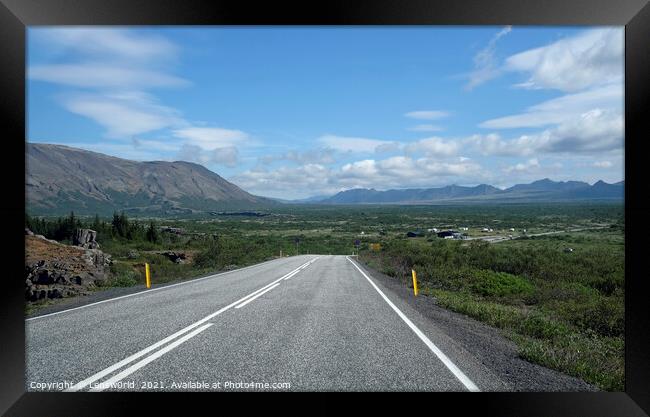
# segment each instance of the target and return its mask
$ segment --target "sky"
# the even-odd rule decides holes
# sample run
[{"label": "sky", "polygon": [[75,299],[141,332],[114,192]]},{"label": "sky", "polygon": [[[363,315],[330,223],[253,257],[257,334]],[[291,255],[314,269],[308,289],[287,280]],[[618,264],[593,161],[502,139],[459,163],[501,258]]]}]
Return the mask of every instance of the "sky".
[{"label": "sky", "polygon": [[357,188],[390,189],[489,184],[502,188],[539,179],[619,182],[623,180],[624,162],[624,27],[447,26],[443,27],[92,27],[29,27],[27,35],[27,141],[62,144],[138,161],[186,161],[199,163],[253,194],[284,199],[297,199]]}]

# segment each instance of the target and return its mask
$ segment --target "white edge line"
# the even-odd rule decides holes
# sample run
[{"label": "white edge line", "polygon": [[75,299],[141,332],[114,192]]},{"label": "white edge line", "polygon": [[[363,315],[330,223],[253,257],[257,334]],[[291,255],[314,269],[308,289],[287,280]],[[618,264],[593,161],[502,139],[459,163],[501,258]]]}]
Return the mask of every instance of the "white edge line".
[{"label": "white edge line", "polygon": [[400,310],[393,304],[390,300],[376,285],[356,263],[346,256],[346,257],[355,267],[370,283],[379,294],[411,329],[443,363],[470,392],[480,392],[480,389],[454,364],[418,327]]},{"label": "white edge line", "polygon": [[112,298],[64,310],[24,319],[25,321],[29,321],[43,318],[92,306],[108,302],[122,299],[138,295],[148,294],[154,291],[171,288],[180,285],[195,283],[207,279],[212,278],[231,273],[243,271],[252,268],[256,267],[278,260],[277,259],[267,261],[245,267],[215,274],[204,277],[193,279],[181,282],[147,290]]},{"label": "white edge line", "polygon": [[144,359],[136,363],[108,380],[89,390],[89,392],[100,392],[108,388],[112,385],[138,370],[193,337],[194,337],[214,324],[212,323],[208,323],[195,330],[170,344]]},{"label": "white edge line", "polygon": [[113,372],[127,364],[141,357],[192,329],[213,318],[261,291],[275,284],[289,275],[298,271],[299,267],[274,281],[245,296],[196,322],[182,329],[152,345],[138,352],[93,375],[66,389],[65,392],[74,392],[82,389],[93,382]]},{"label": "white edge line", "polygon": [[264,294],[272,290],[281,284],[277,283],[272,286],[257,294],[255,296],[248,299],[242,303],[234,307],[237,309],[244,307],[244,306],[253,301]]}]

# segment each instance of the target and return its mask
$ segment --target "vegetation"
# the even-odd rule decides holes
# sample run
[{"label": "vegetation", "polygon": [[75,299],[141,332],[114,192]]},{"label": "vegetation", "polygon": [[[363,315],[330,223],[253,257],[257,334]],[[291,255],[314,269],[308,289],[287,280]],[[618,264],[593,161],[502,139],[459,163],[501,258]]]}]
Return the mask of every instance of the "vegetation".
[{"label": "vegetation", "polygon": [[[110,218],[69,216],[59,218],[26,216],[26,227],[51,239],[69,243],[76,228],[85,227],[95,230],[102,250],[112,255],[114,260],[107,286],[129,286],[144,283],[143,264],[150,263],[153,284],[193,277],[251,264],[281,256],[309,253],[348,254],[358,250],[361,262],[407,283],[411,268],[416,269],[422,294],[435,297],[439,305],[462,313],[501,329],[516,343],[523,358],[576,376],[607,390],[623,390],[624,302],[624,208],[619,204],[594,204],[520,205],[512,204],[507,206],[316,206],[284,205],[265,211],[215,212],[211,215],[187,215],[183,218],[132,218],[123,213],[115,213]],[[423,237],[407,238],[406,231],[465,227],[470,238],[483,236],[482,228],[495,229],[493,235],[505,237],[511,234],[518,238],[490,244],[480,240],[448,240],[437,238],[436,233],[425,232]],[[186,263],[173,263],[163,252],[172,250],[186,254]],[[381,251],[370,250],[370,243],[380,243]],[[537,236],[550,231],[559,233]]]},{"label": "vegetation", "polygon": [[[438,304],[504,330],[519,345],[521,357],[581,378],[606,390],[622,390],[624,378],[623,356],[624,318],[624,243],[622,229],[615,228],[513,240],[492,244],[480,240],[464,241],[413,239],[394,239],[382,241],[382,251],[361,250],[360,259],[376,269],[407,282],[412,268],[416,270],[422,293],[436,297]],[[563,250],[569,247],[575,250],[571,252]]]}]

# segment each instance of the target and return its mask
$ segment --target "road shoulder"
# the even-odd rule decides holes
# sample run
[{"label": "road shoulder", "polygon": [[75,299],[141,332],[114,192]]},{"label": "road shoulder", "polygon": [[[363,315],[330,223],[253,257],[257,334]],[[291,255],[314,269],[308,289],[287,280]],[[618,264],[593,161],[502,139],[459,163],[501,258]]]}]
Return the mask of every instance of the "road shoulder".
[{"label": "road shoulder", "polygon": [[369,267],[354,258],[353,259],[379,286],[389,290],[392,294],[430,320],[448,336],[462,345],[462,347],[477,358],[514,391],[557,391],[561,392],[582,391],[598,391],[597,388],[579,379],[545,367],[525,361],[518,356],[516,345],[504,336],[499,329],[494,328],[461,314],[447,310],[436,304],[435,298],[421,294],[414,298],[412,291],[407,282],[386,275]]}]

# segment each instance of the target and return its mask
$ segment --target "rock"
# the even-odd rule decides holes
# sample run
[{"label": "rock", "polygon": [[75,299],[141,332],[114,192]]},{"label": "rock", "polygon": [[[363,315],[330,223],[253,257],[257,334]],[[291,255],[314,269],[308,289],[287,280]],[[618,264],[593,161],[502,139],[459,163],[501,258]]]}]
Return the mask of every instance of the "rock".
[{"label": "rock", "polygon": [[[107,279],[108,267],[112,262],[110,255],[104,253],[100,250],[67,245],[58,243],[50,245],[49,240],[35,236],[26,236],[25,277],[25,299],[30,302],[38,302],[44,299],[55,299],[86,294],[90,288],[95,287],[98,283]],[[76,235],[81,239],[93,239],[93,233],[80,233]]]},{"label": "rock", "polygon": [[35,234],[28,228],[25,228],[25,235],[32,236]]},{"label": "rock", "polygon": [[100,245],[96,241],[97,232],[93,230],[89,229],[77,229],[73,238],[73,244],[87,249],[98,249]]},{"label": "rock", "polygon": [[130,259],[136,259],[139,255],[137,251],[133,250],[129,250],[127,254],[127,258]]},{"label": "rock", "polygon": [[185,253],[180,252],[168,251],[167,252],[163,252],[162,255],[166,257],[172,261],[173,262],[178,263],[182,263],[185,261],[186,257]]},{"label": "rock", "polygon": [[82,256],[83,261],[89,266],[91,266],[104,269],[103,268],[112,264],[111,256],[97,249],[87,249]]},{"label": "rock", "polygon": [[58,298],[62,298],[63,296],[63,294],[59,288],[54,288],[47,291],[47,297],[51,299]]},{"label": "rock", "polygon": [[35,283],[41,285],[46,285],[54,283],[54,277],[51,275],[49,270],[46,269],[42,269],[37,271],[37,273]]}]

